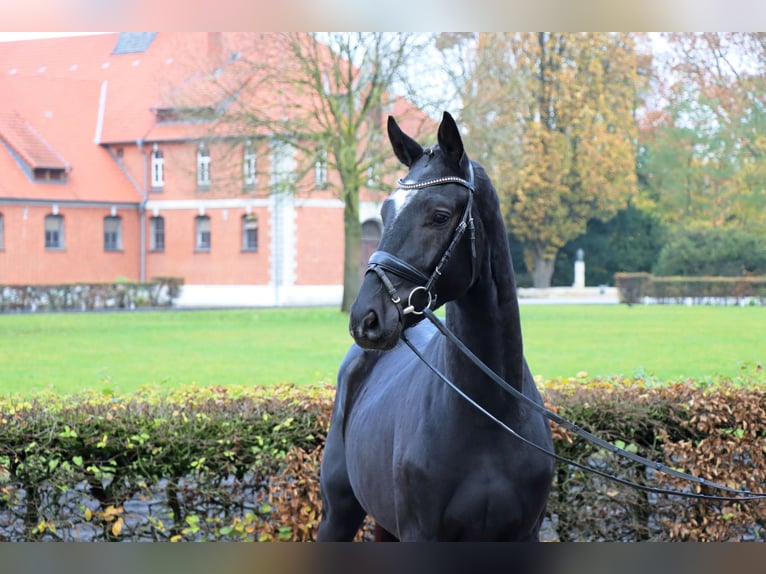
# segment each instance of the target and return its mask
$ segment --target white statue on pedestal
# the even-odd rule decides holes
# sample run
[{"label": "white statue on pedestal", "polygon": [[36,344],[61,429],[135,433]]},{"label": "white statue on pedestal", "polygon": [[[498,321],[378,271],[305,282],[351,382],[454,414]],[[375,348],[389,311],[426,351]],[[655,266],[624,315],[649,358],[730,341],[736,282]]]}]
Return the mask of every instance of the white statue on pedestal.
[{"label": "white statue on pedestal", "polygon": [[574,279],[573,288],[585,288],[585,263],[583,257],[584,254],[582,249],[578,248],[576,256],[576,260],[574,264]]}]

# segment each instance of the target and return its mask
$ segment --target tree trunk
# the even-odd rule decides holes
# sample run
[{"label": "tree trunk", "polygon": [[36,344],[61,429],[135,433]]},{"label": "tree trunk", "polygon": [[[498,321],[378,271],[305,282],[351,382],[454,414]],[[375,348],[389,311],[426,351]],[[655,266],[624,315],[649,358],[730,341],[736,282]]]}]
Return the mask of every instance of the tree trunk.
[{"label": "tree trunk", "polygon": [[358,208],[359,196],[358,190],[348,190],[344,192],[345,197],[344,220],[344,263],[343,294],[341,308],[341,312],[348,313],[358,293],[361,281],[359,272],[360,262],[361,232],[361,225],[359,221],[359,212]]},{"label": "tree trunk", "polygon": [[532,274],[534,288],[546,288],[550,287],[553,273],[554,271],[555,259],[544,259],[540,258],[535,260],[534,268]]},{"label": "tree trunk", "polygon": [[534,260],[532,272],[533,286],[536,288],[547,288],[551,286],[551,282],[555,266],[555,257],[547,256],[544,249],[536,249],[533,256]]}]

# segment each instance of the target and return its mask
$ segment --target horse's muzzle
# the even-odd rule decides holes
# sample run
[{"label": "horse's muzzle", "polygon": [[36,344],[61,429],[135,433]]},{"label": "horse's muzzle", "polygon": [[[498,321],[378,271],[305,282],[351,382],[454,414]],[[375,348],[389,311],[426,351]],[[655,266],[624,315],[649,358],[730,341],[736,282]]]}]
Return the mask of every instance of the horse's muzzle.
[{"label": "horse's muzzle", "polygon": [[361,287],[360,292],[351,309],[349,321],[349,332],[359,346],[366,349],[383,350],[388,350],[394,347],[399,340],[403,326],[398,308],[393,304],[382,290],[375,274],[370,273],[366,275]]}]

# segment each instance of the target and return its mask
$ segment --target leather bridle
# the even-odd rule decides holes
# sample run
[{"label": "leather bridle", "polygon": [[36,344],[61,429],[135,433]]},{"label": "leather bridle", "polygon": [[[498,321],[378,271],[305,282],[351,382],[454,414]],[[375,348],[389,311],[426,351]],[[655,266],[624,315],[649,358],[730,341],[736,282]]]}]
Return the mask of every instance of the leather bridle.
[{"label": "leather bridle", "polygon": [[[475,227],[472,211],[475,190],[473,168],[469,161],[469,176],[468,180],[453,176],[449,176],[411,183],[399,180],[399,189],[416,190],[447,184],[458,184],[468,189],[468,199],[460,221],[454,231],[452,239],[430,276],[393,254],[380,250],[373,253],[368,264],[368,272],[372,271],[379,277],[389,296],[399,312],[401,321],[407,314],[424,315],[464,355],[507,393],[536,411],[549,420],[566,428],[582,438],[607,451],[673,477],[728,493],[728,495],[703,494],[688,491],[659,488],[635,483],[564,457],[527,439],[492,414],[470,397],[425,357],[402,330],[401,339],[433,373],[472,406],[507,432],[525,444],[555,459],[626,486],[653,493],[717,501],[737,501],[742,502],[766,499],[766,493],[733,488],[686,473],[618,447],[593,434],[535,402],[512,386],[477,357],[433,312],[432,307],[437,298],[434,288],[455,248],[467,229],[470,233],[472,262],[472,281],[475,281],[477,261]],[[388,274],[388,272],[416,285],[409,294],[405,308]],[[421,292],[425,295],[422,302],[413,301],[414,297]]]},{"label": "leather bridle", "polygon": [[[368,272],[372,271],[378,276],[392,301],[399,312],[402,319],[408,314],[421,315],[436,303],[437,295],[435,288],[437,282],[465,231],[469,231],[471,244],[472,278],[476,277],[476,261],[477,257],[475,227],[472,211],[475,188],[473,166],[469,163],[469,176],[467,180],[456,176],[448,176],[416,182],[407,183],[401,178],[398,182],[399,189],[410,190],[420,190],[430,187],[451,184],[457,184],[468,189],[468,198],[460,220],[454,231],[451,240],[430,276],[427,275],[409,263],[390,253],[382,250],[375,251],[371,256],[368,263]],[[406,306],[402,306],[402,301],[387,273],[394,275],[416,285],[409,293]]]}]

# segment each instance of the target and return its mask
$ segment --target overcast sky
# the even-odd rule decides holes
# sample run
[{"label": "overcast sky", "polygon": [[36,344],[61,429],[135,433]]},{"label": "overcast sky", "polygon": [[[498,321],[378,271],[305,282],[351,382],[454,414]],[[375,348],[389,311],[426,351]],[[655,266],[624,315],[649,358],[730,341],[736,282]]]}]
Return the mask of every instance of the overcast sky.
[{"label": "overcast sky", "polygon": [[104,32],[0,32],[0,41],[10,41],[56,37],[66,36],[87,35],[106,33]]}]

